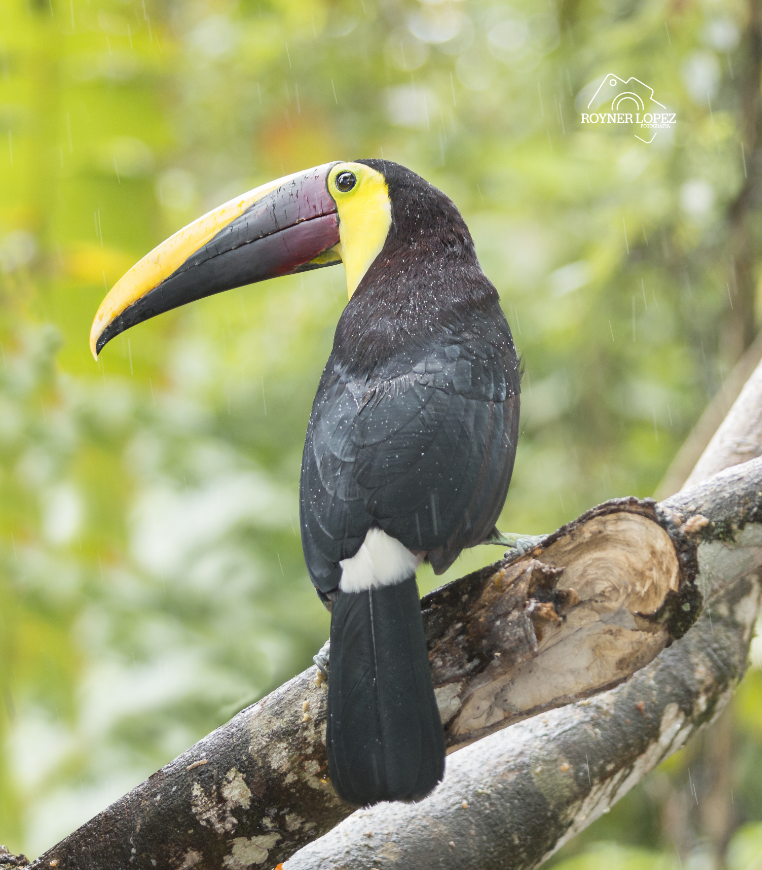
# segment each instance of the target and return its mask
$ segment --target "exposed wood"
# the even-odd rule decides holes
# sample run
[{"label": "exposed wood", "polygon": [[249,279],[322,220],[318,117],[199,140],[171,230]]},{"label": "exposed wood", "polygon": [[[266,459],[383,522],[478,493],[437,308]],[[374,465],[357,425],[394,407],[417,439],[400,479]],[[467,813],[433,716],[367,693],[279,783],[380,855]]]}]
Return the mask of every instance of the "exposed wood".
[{"label": "exposed wood", "polygon": [[653,504],[632,499],[603,504],[558,531],[528,554],[510,563],[499,563],[424,597],[433,674],[449,748],[481,738],[515,721],[616,685],[655,657],[674,638],[684,633],[683,619],[678,627],[663,611],[668,599],[679,614],[697,617],[700,603],[692,582],[696,564],[689,542],[666,531]]}]

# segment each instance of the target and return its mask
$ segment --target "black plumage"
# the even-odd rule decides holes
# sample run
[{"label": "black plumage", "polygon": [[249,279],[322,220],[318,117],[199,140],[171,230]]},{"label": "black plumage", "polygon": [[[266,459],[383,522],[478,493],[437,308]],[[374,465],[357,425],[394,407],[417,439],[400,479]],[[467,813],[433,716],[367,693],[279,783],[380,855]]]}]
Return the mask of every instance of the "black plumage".
[{"label": "black plumage", "polygon": [[456,208],[445,195],[406,168],[382,160],[359,161],[382,173],[388,184],[393,219],[384,246],[367,271],[342,314],[312,410],[303,456],[300,507],[303,546],[310,575],[323,600],[333,607],[329,683],[328,746],[332,780],[341,796],[358,804],[423,797],[442,777],[445,747],[430,678],[414,575],[404,582],[365,592],[340,592],[341,560],[355,556],[370,528],[378,528],[430,561],[437,574],[449,567],[463,549],[481,543],[494,528],[508,489],[516,448],[519,418],[519,368],[512,338],[495,289],[480,268],[469,231]]}]

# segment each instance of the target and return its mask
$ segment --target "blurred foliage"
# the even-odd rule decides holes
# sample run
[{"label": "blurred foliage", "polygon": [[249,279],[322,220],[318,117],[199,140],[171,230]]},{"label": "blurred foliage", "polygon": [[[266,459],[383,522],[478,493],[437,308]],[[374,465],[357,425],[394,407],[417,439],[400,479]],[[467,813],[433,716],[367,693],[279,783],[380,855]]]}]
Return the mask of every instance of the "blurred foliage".
[{"label": "blurred foliage", "polygon": [[[328,633],[328,618],[307,580],[297,530],[300,450],[311,401],[346,294],[341,267],[222,294],[149,322],[113,341],[96,365],[88,353],[89,324],[105,291],[147,250],[200,213],[255,185],[326,160],[381,156],[406,164],[449,193],[469,222],[484,269],[498,287],[524,361],[523,426],[513,483],[500,526],[527,532],[548,531],[609,496],[650,495],[704,406],[748,342],[757,286],[741,282],[734,258],[740,232],[750,245],[759,241],[758,197],[746,193],[760,163],[743,96],[749,64],[746,44],[751,5],[741,2],[593,2],[358,0],[4,0],[0,41],[0,694],[0,837],[12,850],[38,854],[248,703],[304,667]],[[706,865],[705,833],[690,812],[699,747],[689,746],[563,851],[558,860],[575,868]],[[728,868],[757,870],[762,850],[762,674],[758,660],[736,696],[732,738],[732,827]],[[579,114],[606,72],[646,80],[679,123],[646,145],[628,129],[582,126]],[[486,564],[500,553],[482,547],[461,557],[448,578]],[[442,581],[422,571],[422,590]]]}]

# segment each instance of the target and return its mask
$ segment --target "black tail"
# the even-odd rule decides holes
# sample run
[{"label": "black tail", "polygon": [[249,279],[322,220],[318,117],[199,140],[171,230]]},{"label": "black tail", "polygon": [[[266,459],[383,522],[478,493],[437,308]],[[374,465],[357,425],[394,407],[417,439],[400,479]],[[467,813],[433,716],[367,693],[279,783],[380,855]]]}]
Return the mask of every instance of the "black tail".
[{"label": "black tail", "polygon": [[371,805],[380,801],[417,800],[427,795],[443,777],[445,752],[443,730],[433,690],[415,576],[404,582],[357,593],[341,592],[332,609],[327,739],[330,778],[340,798],[357,805]]}]

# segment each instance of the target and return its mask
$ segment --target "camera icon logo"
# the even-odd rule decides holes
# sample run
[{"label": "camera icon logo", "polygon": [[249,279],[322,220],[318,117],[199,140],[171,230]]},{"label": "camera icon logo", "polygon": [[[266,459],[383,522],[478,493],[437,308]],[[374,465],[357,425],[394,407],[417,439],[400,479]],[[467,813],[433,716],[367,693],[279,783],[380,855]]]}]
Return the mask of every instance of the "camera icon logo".
[{"label": "camera icon logo", "polygon": [[635,135],[640,141],[651,143],[655,138],[659,129],[667,129],[676,122],[676,115],[667,111],[667,107],[654,98],[654,89],[633,76],[626,80],[612,73],[608,73],[601,82],[587,106],[588,109],[605,109],[607,103],[611,111],[582,113],[582,123],[624,125],[634,126],[636,130]]}]

